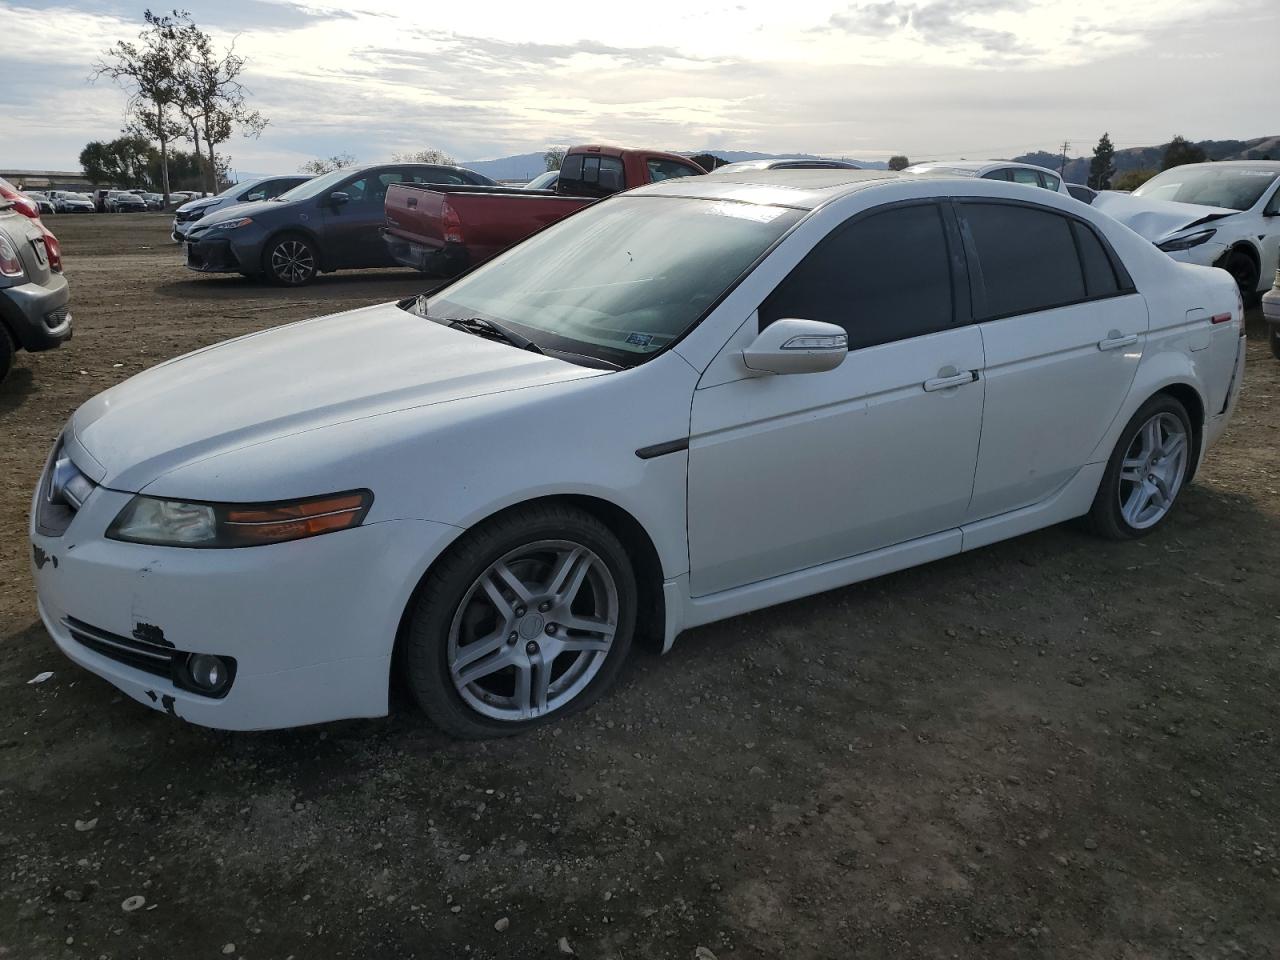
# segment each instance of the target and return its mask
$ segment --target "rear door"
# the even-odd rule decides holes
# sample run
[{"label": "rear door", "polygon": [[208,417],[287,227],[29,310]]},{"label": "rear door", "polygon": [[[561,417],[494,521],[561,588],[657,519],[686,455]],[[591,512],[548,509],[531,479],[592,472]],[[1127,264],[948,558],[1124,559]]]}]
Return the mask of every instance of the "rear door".
[{"label": "rear door", "polygon": [[985,357],[986,398],[970,520],[997,515],[1042,501],[1063,486],[1084,464],[1125,401],[1138,366],[1148,327],[1147,306],[1105,240],[1086,222],[1028,202],[987,199],[955,202],[968,256],[973,315],[981,332]]},{"label": "rear door", "polygon": [[688,523],[692,593],[700,597],[960,526],[970,499],[981,421],[983,385],[975,373],[982,365],[981,338],[957,294],[963,269],[958,236],[944,207],[932,201],[879,207],[836,228],[784,279],[757,311],[760,328],[784,317],[837,323],[848,331],[851,352],[840,367],[825,373],[748,377],[698,388],[693,402],[688,474]]}]

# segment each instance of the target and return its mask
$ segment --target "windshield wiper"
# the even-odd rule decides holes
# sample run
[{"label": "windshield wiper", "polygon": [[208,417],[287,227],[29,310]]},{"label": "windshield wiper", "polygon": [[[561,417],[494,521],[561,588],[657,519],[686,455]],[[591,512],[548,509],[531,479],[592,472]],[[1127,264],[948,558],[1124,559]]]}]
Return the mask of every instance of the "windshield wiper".
[{"label": "windshield wiper", "polygon": [[531,340],[502,325],[481,317],[450,319],[444,322],[450,327],[463,330],[488,339],[497,339],[508,343],[520,349],[542,354],[542,349]]}]

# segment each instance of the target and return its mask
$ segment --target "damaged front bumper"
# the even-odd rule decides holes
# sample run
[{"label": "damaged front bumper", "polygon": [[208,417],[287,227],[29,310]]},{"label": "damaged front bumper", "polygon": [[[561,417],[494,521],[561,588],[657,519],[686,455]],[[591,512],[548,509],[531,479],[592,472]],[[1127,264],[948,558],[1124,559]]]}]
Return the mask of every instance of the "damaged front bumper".
[{"label": "damaged front bumper", "polygon": [[[96,486],[60,534],[36,522],[38,502],[48,486],[42,478],[29,531],[40,616],[58,648],[73,661],[104,678],[141,704],[203,726],[234,730],[275,729],[353,717],[381,716],[387,712],[390,662],[400,618],[430,558],[452,540],[457,528],[422,521],[393,520],[295,542],[235,549],[191,549],[150,546],[107,540],[103,533],[133,495]],[[180,671],[194,653],[225,658],[235,672],[229,687],[216,698],[189,689]]]}]

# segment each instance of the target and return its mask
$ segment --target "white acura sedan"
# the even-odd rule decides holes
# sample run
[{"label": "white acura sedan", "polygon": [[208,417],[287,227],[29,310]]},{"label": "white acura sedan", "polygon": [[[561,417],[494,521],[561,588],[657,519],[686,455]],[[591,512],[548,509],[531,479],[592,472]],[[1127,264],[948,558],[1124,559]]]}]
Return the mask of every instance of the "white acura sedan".
[{"label": "white acura sedan", "polygon": [[250,730],[386,713],[392,673],[403,676],[424,710],[443,729],[464,738],[509,734],[582,708],[614,682],[636,634],[652,632],[667,649],[683,629],[887,573],[1084,515],[1105,538],[1136,538],[1161,526],[1230,416],[1243,374],[1242,307],[1225,272],[1174,262],[1132,231],[1066,196],[1003,182],[842,170],[765,171],[669,181],[605,200],[543,231],[434,294],[270,329],[165,363],[87,401],[65,427],[34,494],[30,533],[41,617],[64,654],[148,706],[206,726]]}]

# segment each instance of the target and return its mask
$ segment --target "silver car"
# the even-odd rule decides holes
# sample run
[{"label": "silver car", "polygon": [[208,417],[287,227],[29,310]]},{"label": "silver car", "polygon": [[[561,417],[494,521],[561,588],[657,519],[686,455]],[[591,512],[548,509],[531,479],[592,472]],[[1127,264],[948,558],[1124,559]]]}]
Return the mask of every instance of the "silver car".
[{"label": "silver car", "polygon": [[194,199],[180,205],[175,212],[171,236],[175,242],[184,242],[192,225],[209,214],[239,203],[273,199],[281,194],[310,179],[307,175],[292,175],[288,176],[254,178],[235,184],[216,196]]}]

